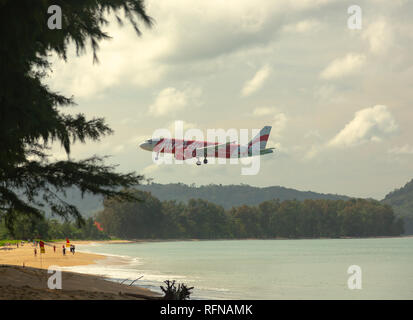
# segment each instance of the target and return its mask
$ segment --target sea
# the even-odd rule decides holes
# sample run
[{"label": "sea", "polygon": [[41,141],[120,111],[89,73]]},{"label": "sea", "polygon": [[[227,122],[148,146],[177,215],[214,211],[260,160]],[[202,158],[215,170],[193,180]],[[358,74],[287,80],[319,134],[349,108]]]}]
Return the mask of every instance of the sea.
[{"label": "sea", "polygon": [[112,281],[145,287],[157,292],[161,292],[160,286],[165,286],[164,280],[175,280],[177,284],[182,283],[194,288],[190,299],[255,299],[266,300],[289,299],[413,299],[413,237],[394,238],[340,239],[282,240],[219,240],[144,242],[116,244],[92,243],[88,245],[76,245],[77,251],[103,254],[108,257],[92,265],[62,268],[70,271],[100,275]]}]

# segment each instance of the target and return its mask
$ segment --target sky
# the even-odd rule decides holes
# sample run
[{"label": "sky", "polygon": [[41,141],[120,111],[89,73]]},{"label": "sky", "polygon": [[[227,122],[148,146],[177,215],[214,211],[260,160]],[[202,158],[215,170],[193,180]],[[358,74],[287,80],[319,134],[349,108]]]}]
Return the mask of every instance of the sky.
[{"label": "sky", "polygon": [[[64,110],[69,113],[84,113],[88,118],[103,117],[115,133],[95,143],[77,144],[72,148],[71,159],[82,159],[92,155],[111,155],[107,163],[118,164],[117,170],[124,172],[135,171],[159,183],[214,184],[248,184],[256,186],[283,186],[300,190],[381,199],[389,192],[400,187],[413,178],[413,98],[413,62],[411,53],[413,49],[413,2],[405,0],[367,0],[354,2],[327,0],[278,0],[225,0],[196,1],[190,0],[146,0],[147,13],[156,21],[151,29],[141,25],[142,36],[138,37],[128,22],[120,27],[110,15],[110,25],[104,28],[113,39],[100,43],[99,64],[94,64],[91,50],[77,58],[72,45],[67,63],[51,55],[53,71],[47,81],[50,88],[68,96],[73,95],[77,105]],[[241,175],[241,168],[249,164],[191,165],[187,164],[155,165],[150,153],[139,148],[139,144],[161,128],[174,128],[175,121],[183,121],[185,129],[196,128],[207,134],[207,129],[259,129],[266,125],[273,126],[267,147],[276,147],[276,153],[260,157],[260,169],[257,175]],[[57,160],[67,158],[59,144],[52,147],[52,158]],[[361,14],[356,17],[349,7],[355,4],[361,8]],[[361,29],[348,28],[355,24],[361,16]]]}]

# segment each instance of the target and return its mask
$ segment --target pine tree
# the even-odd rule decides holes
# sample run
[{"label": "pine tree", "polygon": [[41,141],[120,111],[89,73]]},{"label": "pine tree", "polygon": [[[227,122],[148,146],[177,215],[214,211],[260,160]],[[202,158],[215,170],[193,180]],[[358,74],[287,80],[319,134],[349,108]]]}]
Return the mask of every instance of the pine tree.
[{"label": "pine tree", "polygon": [[[118,191],[123,187],[138,184],[143,177],[134,173],[121,174],[115,172],[115,168],[104,164],[105,157],[97,156],[77,161],[71,160],[52,162],[47,152],[54,141],[60,143],[69,156],[72,144],[76,142],[96,141],[113,132],[106,124],[103,118],[88,119],[81,113],[74,116],[62,113],[64,106],[75,105],[73,97],[67,97],[52,91],[44,83],[44,79],[51,70],[48,57],[53,52],[66,61],[68,45],[74,43],[78,55],[83,54],[90,42],[94,62],[98,61],[97,53],[100,41],[111,38],[108,34],[102,31],[102,27],[108,24],[107,15],[114,14],[121,25],[125,19],[132,24],[137,34],[141,35],[140,24],[150,27],[153,21],[146,13],[143,0],[85,0],[81,1],[45,0],[40,1],[24,0],[0,0],[0,216],[10,227],[18,214],[42,215],[38,207],[49,206],[54,214],[67,218],[74,217],[79,224],[84,223],[81,214],[76,207],[66,202],[59,194],[69,187],[77,186],[83,194],[87,192],[132,199],[132,195]],[[50,15],[47,11],[50,5],[57,5],[61,7],[62,15],[62,29],[49,30],[47,22]],[[124,18],[119,17],[123,10]]]}]

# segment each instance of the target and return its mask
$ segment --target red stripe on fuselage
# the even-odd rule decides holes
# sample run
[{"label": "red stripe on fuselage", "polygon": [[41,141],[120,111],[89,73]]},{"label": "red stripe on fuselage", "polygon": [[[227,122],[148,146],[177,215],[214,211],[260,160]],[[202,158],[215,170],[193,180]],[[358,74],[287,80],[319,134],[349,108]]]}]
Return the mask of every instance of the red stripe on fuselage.
[{"label": "red stripe on fuselage", "polygon": [[[194,157],[195,155],[196,149],[203,148],[220,144],[217,142],[213,142],[192,140],[172,139],[162,139],[158,142],[157,142],[153,149],[154,152],[165,153],[170,153],[175,154],[179,151],[179,153],[182,151],[184,155],[191,150],[191,156]],[[225,151],[222,158],[231,158],[231,151],[238,150],[239,152],[240,146],[239,144],[229,144],[225,146]],[[213,157],[221,157],[223,151],[219,152],[219,147],[218,150],[213,153]],[[178,145],[183,147],[182,148],[175,147]],[[158,146],[159,150],[156,150]],[[195,143],[194,147],[192,145]],[[176,150],[178,149],[182,149],[180,150]]]}]

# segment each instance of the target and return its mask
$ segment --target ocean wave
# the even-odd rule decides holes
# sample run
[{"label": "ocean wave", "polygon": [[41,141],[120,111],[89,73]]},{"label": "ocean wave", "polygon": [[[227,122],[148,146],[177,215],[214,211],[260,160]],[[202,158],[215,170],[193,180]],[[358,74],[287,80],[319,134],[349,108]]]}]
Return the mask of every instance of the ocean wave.
[{"label": "ocean wave", "polygon": [[101,252],[97,247],[103,245],[99,244],[95,245],[92,250],[88,250],[89,245],[84,245],[77,251],[81,252],[104,255],[106,259],[96,261],[95,264],[81,266],[65,267],[62,270],[101,276],[110,281],[118,282],[122,282],[127,285],[138,279],[133,285],[144,287],[157,292],[162,293],[160,286],[164,286],[164,280],[175,280],[179,283],[184,283],[191,287],[195,287],[191,298],[200,300],[209,299],[224,299],[231,296],[231,292],[228,288],[210,287],[201,284],[202,279],[195,275],[187,276],[180,274],[170,273],[166,273],[156,270],[148,269],[144,268],[144,260],[140,257]]},{"label": "ocean wave", "polygon": [[123,255],[108,253],[95,251],[91,251],[86,249],[79,249],[81,250],[76,249],[76,251],[82,253],[95,254],[102,255],[108,257],[120,258],[120,259],[125,260],[127,260],[122,262],[128,262],[135,265],[142,264],[141,259],[138,257],[134,257],[127,255]]},{"label": "ocean wave", "polygon": [[[126,256],[114,255],[106,255],[108,259],[95,261],[95,264],[78,266],[62,267],[62,270],[80,273],[91,274],[107,278],[121,280],[133,280],[141,277],[146,281],[158,283],[162,283],[166,280],[185,280],[186,276],[175,274],[165,274],[161,273],[156,270],[151,270],[139,269],[142,264],[139,258],[126,257],[126,263],[121,263],[124,262],[117,259],[122,258]],[[116,258],[111,261],[110,258]]]}]

